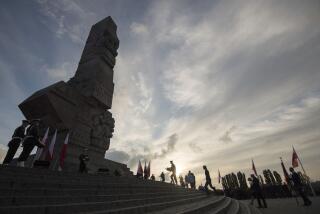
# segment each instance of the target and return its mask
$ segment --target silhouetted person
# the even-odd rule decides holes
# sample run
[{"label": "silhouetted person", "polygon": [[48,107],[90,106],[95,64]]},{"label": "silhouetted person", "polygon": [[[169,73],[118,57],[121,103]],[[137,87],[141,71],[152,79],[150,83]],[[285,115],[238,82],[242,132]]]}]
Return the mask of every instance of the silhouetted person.
[{"label": "silhouetted person", "polygon": [[216,191],[215,187],[212,186],[210,174],[206,166],[204,164],[203,168],[205,171],[206,182],[204,187],[207,193],[209,193],[209,191],[208,187],[209,185],[211,189],[215,191]]},{"label": "silhouetted person", "polygon": [[9,164],[12,160],[23,139],[25,136],[25,128],[29,125],[29,121],[25,120],[22,120],[22,125],[16,128],[12,136],[12,139],[9,141],[8,146],[8,150],[3,162],[3,164]]},{"label": "silhouetted person", "polygon": [[79,172],[82,173],[87,173],[88,171],[87,167],[87,163],[89,160],[89,156],[87,154],[88,149],[84,149],[83,153],[81,155],[80,153],[79,160],[80,161],[79,168]]},{"label": "silhouetted person", "polygon": [[162,171],[160,175],[161,181],[161,182],[165,182],[165,175]]},{"label": "silhouetted person", "polygon": [[27,128],[26,135],[22,142],[23,150],[18,159],[18,166],[20,166],[24,167],[24,163],[28,158],[31,152],[35,146],[37,146],[41,148],[45,146],[40,142],[39,135],[39,130],[40,120],[38,119],[34,119],[33,121],[32,119],[30,126]]},{"label": "silhouetted person", "polygon": [[255,175],[251,174],[252,182],[251,191],[252,189],[253,195],[256,199],[257,199],[259,207],[260,208],[262,208],[261,201],[262,200],[264,207],[265,208],[267,208],[267,204],[265,200],[264,196],[262,192],[262,190],[260,186],[259,180],[258,179]]},{"label": "silhouetted person", "polygon": [[179,179],[180,185],[183,187],[185,187],[185,183],[183,178],[180,174]]},{"label": "silhouetted person", "polygon": [[150,178],[151,178],[151,180],[155,181],[155,177],[153,173]]},{"label": "silhouetted person", "polygon": [[171,167],[169,168],[167,168],[167,170],[172,172],[171,177],[170,175],[171,180],[171,184],[172,183],[177,185],[176,168],[176,167],[174,163],[172,162],[174,161],[170,161]]},{"label": "silhouetted person", "polygon": [[189,183],[190,183],[188,174],[184,176],[186,177],[184,178],[185,182],[185,187],[188,188],[189,187]]},{"label": "silhouetted person", "polygon": [[254,193],[252,189],[253,181],[252,183],[252,178],[250,177],[247,179],[249,183],[250,192],[251,196],[250,205],[253,205],[254,201],[255,198]]},{"label": "silhouetted person", "polygon": [[295,172],[293,167],[290,167],[289,169],[291,173],[291,177],[290,180],[291,180],[293,184],[293,189],[294,187],[295,191],[299,193],[299,194],[302,198],[305,206],[310,206],[312,203],[310,199],[309,199],[304,191],[304,188],[302,183],[301,180],[300,176]]},{"label": "silhouetted person", "polygon": [[188,173],[188,177],[191,188],[194,189],[196,188],[195,178],[194,174],[190,171]]}]

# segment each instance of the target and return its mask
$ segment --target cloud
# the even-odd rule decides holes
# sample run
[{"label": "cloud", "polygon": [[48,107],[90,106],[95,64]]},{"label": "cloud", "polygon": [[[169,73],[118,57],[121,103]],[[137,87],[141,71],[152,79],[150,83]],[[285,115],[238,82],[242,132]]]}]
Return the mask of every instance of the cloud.
[{"label": "cloud", "polygon": [[131,32],[137,35],[144,35],[148,34],[148,29],[146,25],[139,23],[133,22],[130,26],[130,28]]},{"label": "cloud", "polygon": [[46,65],[44,65],[42,69],[46,72],[50,80],[59,81],[63,80],[66,81],[74,75],[76,68],[75,70],[75,66],[68,62],[63,62],[62,64],[57,67],[50,67],[50,68]]},{"label": "cloud", "polygon": [[119,151],[114,149],[110,149],[107,154],[106,157],[108,159],[122,163],[127,163],[128,159],[129,161],[130,156],[129,154],[123,151]]},{"label": "cloud", "polygon": [[237,127],[233,126],[225,132],[219,139],[220,141],[224,143],[228,143],[233,142],[232,137],[231,139],[231,134],[235,129]]},{"label": "cloud", "polygon": [[128,153],[123,151],[119,151],[114,149],[110,149],[106,154],[107,158],[115,161],[119,161],[123,163],[127,163],[129,167],[135,168],[137,165],[139,160],[143,162],[144,161],[150,161],[150,160],[154,161],[158,159],[162,159],[166,157],[175,151],[175,147],[177,143],[178,139],[178,138],[177,134],[173,134],[167,138],[166,142],[160,144],[156,147],[163,147],[160,152],[151,152],[151,151],[148,147],[144,149],[144,152],[138,152],[137,150],[133,149]]},{"label": "cloud", "polygon": [[194,142],[189,143],[188,145],[193,152],[197,153],[201,153],[203,151],[201,147],[200,147]]},{"label": "cloud", "polygon": [[[48,17],[49,20],[43,20],[48,27],[55,33],[58,38],[63,38],[61,37],[65,35],[69,37],[74,43],[81,44],[85,41],[86,36],[85,33],[88,32],[88,28],[94,23],[95,18],[95,14],[89,11],[84,9],[78,2],[71,0],[67,1],[63,0],[54,1],[42,0],[37,0],[38,4],[40,5],[42,14]],[[55,24],[49,23],[49,21],[54,23]]]},{"label": "cloud", "polygon": [[175,149],[176,144],[178,140],[178,136],[175,132],[175,134],[173,134],[169,137],[168,138],[167,142],[164,144],[166,144],[166,148],[163,148],[160,153],[154,153],[152,156],[153,159],[163,158],[165,157],[174,151]]}]

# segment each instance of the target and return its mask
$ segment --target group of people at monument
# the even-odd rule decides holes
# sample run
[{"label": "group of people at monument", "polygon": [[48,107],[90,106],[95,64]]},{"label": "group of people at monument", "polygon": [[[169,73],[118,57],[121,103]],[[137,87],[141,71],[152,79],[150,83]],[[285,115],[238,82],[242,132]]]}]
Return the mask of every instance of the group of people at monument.
[{"label": "group of people at monument", "polygon": [[37,146],[41,148],[45,146],[40,142],[39,131],[40,120],[38,119],[34,119],[30,121],[26,120],[22,120],[22,124],[18,127],[15,130],[13,134],[11,139],[8,144],[8,150],[3,162],[3,164],[10,164],[12,161],[20,145],[22,145],[23,149],[17,160],[17,165],[20,166],[24,166],[24,163],[28,158],[31,152],[35,146]]},{"label": "group of people at monument", "polygon": [[[3,161],[3,165],[9,165],[13,161],[14,157],[18,150],[21,145],[23,149],[17,159],[17,166],[24,167],[27,160],[35,146],[42,148],[45,146],[41,140],[39,132],[40,125],[41,119],[34,119],[32,120],[22,120],[22,124],[16,128],[13,134],[11,139],[8,144],[8,149],[5,157]],[[87,153],[88,149],[85,148],[79,157],[79,173],[88,173],[87,162],[89,161],[89,157]]]}]

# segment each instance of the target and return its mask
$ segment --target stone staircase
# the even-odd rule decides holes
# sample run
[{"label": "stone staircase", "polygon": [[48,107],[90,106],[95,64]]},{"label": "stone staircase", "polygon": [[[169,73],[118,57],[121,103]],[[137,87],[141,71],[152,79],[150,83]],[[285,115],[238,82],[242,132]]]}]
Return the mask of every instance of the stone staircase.
[{"label": "stone staircase", "polygon": [[40,213],[61,213],[65,214],[74,213],[104,214],[111,213],[136,214],[145,213],[161,214],[170,213],[180,213],[189,214],[193,213],[232,214],[260,214],[259,210],[233,199],[222,196],[207,195],[203,192],[174,186],[170,184],[161,182],[137,179],[133,176],[119,177],[102,174],[82,174],[67,172],[62,172],[30,168],[23,168],[11,166],[0,166],[0,214],[13,213],[33,214]]}]

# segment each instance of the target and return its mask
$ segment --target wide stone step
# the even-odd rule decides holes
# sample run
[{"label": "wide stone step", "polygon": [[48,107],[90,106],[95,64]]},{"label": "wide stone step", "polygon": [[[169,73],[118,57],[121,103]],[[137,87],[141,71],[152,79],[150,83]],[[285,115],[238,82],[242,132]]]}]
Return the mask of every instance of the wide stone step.
[{"label": "wide stone step", "polygon": [[178,195],[168,196],[164,196],[139,199],[133,198],[135,199],[129,199],[112,201],[94,202],[75,203],[71,203],[48,205],[39,205],[17,206],[4,206],[0,207],[0,213],[49,213],[47,214],[56,213],[73,213],[86,212],[94,210],[98,211],[99,210],[111,210],[122,209],[128,207],[136,207],[143,206],[151,204],[160,203],[164,203],[179,200],[186,200],[195,198],[199,197],[203,197],[203,194],[200,193],[196,194]]},{"label": "wide stone step", "polygon": [[90,212],[82,212],[82,214],[86,213],[87,214],[116,214],[114,213],[121,214],[134,214],[151,213],[154,211],[158,210],[162,210],[169,207],[180,206],[178,205],[185,204],[196,203],[203,200],[207,198],[207,196],[205,195],[200,195],[202,196],[188,198],[186,199],[180,199],[173,201],[147,204],[140,206],[136,206],[123,208],[111,210],[107,210]]},{"label": "wide stone step", "polygon": [[[102,183],[98,184],[92,183],[87,183],[84,181],[80,183],[78,182],[73,182],[69,181],[60,182],[53,180],[49,179],[45,181],[43,180],[36,180],[24,179],[26,180],[21,179],[21,180],[12,181],[8,180],[4,180],[0,181],[0,188],[2,187],[13,188],[22,188],[26,189],[28,188],[32,188],[36,186],[56,188],[81,188],[85,187],[90,188],[130,188],[134,187],[143,188],[166,188],[170,189],[181,188],[183,187],[176,187],[173,185],[164,185],[157,183],[138,183],[122,182],[118,182],[114,181],[113,183]],[[188,190],[189,192],[191,189]]]},{"label": "wide stone step", "polygon": [[133,181],[140,181],[143,179],[138,179],[134,176],[130,175],[131,176],[117,176],[105,174],[84,174],[76,172],[71,173],[69,172],[63,172],[55,171],[44,169],[30,169],[29,167],[30,171],[11,170],[7,171],[8,170],[0,170],[0,178],[3,177],[10,177],[15,178],[19,177],[42,178],[47,178],[49,177],[54,179],[55,178],[76,179],[83,179],[95,181],[102,181],[110,179],[116,179],[121,180],[130,179]]},{"label": "wide stone step", "polygon": [[[39,175],[35,173],[27,174],[25,173],[21,174],[17,174],[13,172],[11,173],[0,173],[0,179],[8,179],[13,180],[25,178],[43,180],[53,179],[54,180],[62,180],[60,179],[78,181],[85,180],[89,182],[108,182],[117,181],[122,182],[126,181],[137,182],[137,183],[141,182],[148,183],[152,181],[148,180],[138,179],[136,177],[132,176],[128,176],[124,177],[120,176],[104,175],[91,175],[89,176],[82,174],[75,173],[73,176],[55,175]],[[155,182],[162,183],[166,183],[157,181]]]},{"label": "wide stone step", "polygon": [[93,202],[113,201],[120,200],[125,200],[134,198],[135,199],[141,199],[157,197],[170,196],[178,196],[189,195],[194,194],[192,195],[197,195],[200,193],[195,193],[173,192],[162,192],[164,193],[158,192],[153,192],[151,193],[125,194],[121,194],[93,195],[88,195],[60,196],[62,195],[56,196],[22,196],[16,197],[18,196],[6,197],[0,196],[0,206],[11,206],[32,205],[36,205],[34,204],[41,205],[62,204],[66,202],[66,201],[70,203]]},{"label": "wide stone step", "polygon": [[194,203],[183,204],[179,206],[177,206],[170,208],[165,209],[158,211],[152,212],[152,214],[169,214],[176,213],[174,214],[191,213],[203,213],[209,209],[213,207],[217,207],[224,203],[225,201],[225,197],[223,196],[210,196],[210,195],[200,201],[198,201]]},{"label": "wide stone step", "polygon": [[86,195],[95,195],[116,194],[127,194],[142,193],[146,193],[159,192],[157,193],[166,192],[197,192],[195,191],[188,190],[181,188],[174,189],[162,188],[143,188],[139,187],[125,188],[66,188],[62,189],[56,188],[36,188],[32,188],[24,189],[20,188],[16,189],[10,188],[0,188],[1,196],[10,197],[17,196],[15,197],[24,196],[51,196],[49,195],[56,196],[58,195],[63,196]]}]

